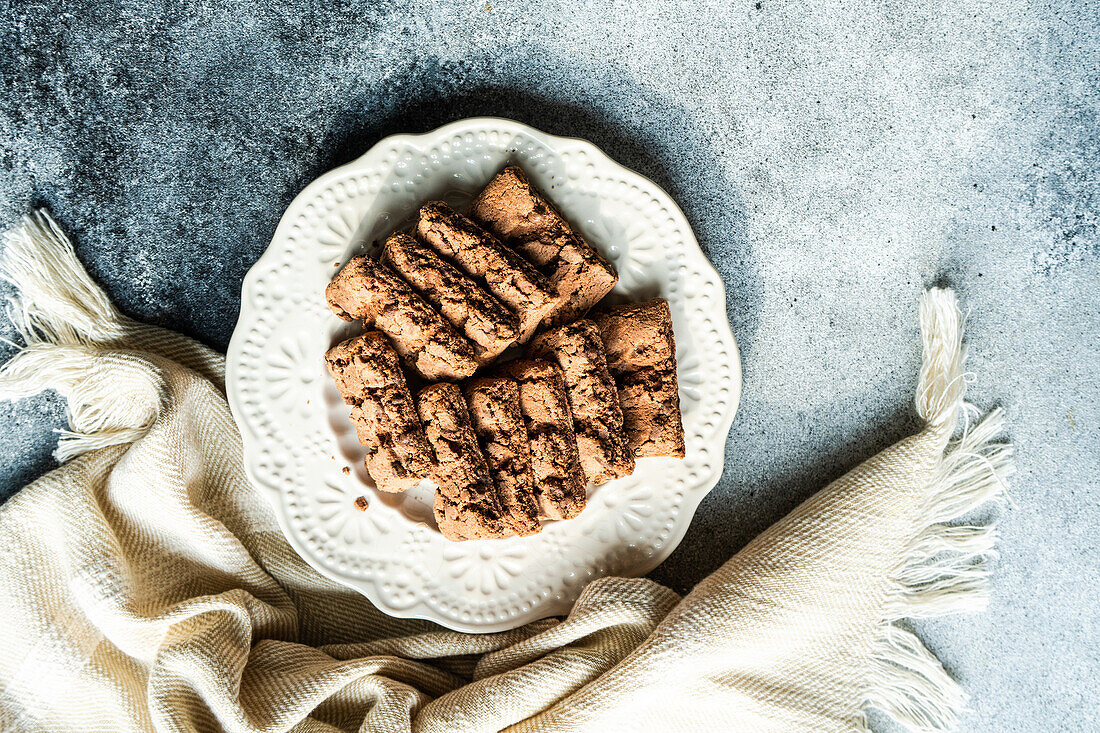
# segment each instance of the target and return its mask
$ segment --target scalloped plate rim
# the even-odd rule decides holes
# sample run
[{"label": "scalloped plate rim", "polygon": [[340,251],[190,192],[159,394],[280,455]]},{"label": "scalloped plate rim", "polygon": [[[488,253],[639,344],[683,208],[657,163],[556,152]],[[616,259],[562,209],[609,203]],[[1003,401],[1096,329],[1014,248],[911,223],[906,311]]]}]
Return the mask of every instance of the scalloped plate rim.
[{"label": "scalloped plate rim", "polygon": [[[243,337],[240,326],[253,317],[253,303],[246,295],[254,291],[259,273],[267,257],[274,257],[271,246],[291,227],[292,215],[314,198],[314,192],[324,189],[327,183],[365,166],[382,151],[384,144],[400,140],[416,148],[424,148],[417,142],[451,134],[458,130],[488,125],[511,127],[533,138],[545,140],[549,146],[566,144],[579,147],[597,155],[601,163],[615,167],[626,177],[642,180],[665,197],[672,213],[682,221],[695,249],[718,282],[722,283],[721,275],[700,246],[689,221],[673,197],[653,180],[618,163],[596,144],[579,137],[553,135],[517,121],[502,117],[483,116],[460,119],[422,133],[395,133],[379,139],[362,155],[317,177],[298,193],[282,214],[268,246],[247,272],[242,283],[241,309],[227,350],[226,369],[226,392],[231,413],[241,433],[243,466],[250,481],[270,502],[282,533],[298,555],[323,576],[362,594],[378,609],[391,616],[432,621],[452,630],[470,633],[490,633],[509,630],[540,619],[566,614],[576,601],[553,596],[522,615],[494,623],[469,622],[392,607],[374,594],[368,584],[357,584],[319,562],[291,529],[280,501],[282,493],[279,488],[267,484],[254,473],[248,457],[250,442],[255,449],[258,439],[243,413],[239,401],[237,364],[241,355]],[[722,460],[694,490],[686,491],[673,531],[662,548],[654,555],[641,559],[620,575],[634,577],[647,574],[669,557],[682,541],[702,500],[717,484],[723,474],[725,450],[723,443]],[[719,434],[727,440],[742,397],[743,379],[740,352],[727,317],[725,321],[731,344],[730,367],[732,380],[729,410],[724,417]],[[718,306],[726,313],[726,295],[723,287],[718,289]]]}]

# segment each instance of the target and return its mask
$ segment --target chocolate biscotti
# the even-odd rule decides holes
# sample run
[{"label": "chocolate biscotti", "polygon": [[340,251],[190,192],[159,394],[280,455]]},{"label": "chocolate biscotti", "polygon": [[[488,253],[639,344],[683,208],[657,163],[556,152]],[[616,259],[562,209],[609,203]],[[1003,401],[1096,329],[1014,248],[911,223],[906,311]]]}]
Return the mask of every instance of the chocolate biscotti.
[{"label": "chocolate biscotti", "polygon": [[503,520],[501,507],[489,471],[478,442],[461,389],[451,383],[437,383],[421,389],[417,397],[419,414],[436,459],[432,477],[438,486],[433,508],[438,527],[446,538],[453,541],[504,537],[513,533]]},{"label": "chocolate biscotti", "polygon": [[537,337],[529,347],[529,355],[554,362],[562,369],[573,419],[581,463],[588,483],[599,484],[628,475],[634,471],[634,457],[628,447],[624,430],[623,415],[615,384],[608,370],[602,342],[596,325],[591,320],[581,320],[554,329]]},{"label": "chocolate biscotti", "polygon": [[527,434],[519,407],[519,386],[514,380],[498,377],[486,377],[472,380],[466,386],[465,394],[473,424],[493,478],[505,522],[513,532],[524,537],[541,531],[538,505],[536,500]]},{"label": "chocolate biscotti", "polygon": [[394,492],[406,490],[428,476],[432,468],[431,451],[401,370],[398,357],[385,335],[375,330],[339,343],[325,354],[326,365],[345,402],[352,407],[351,418],[356,427],[359,440],[369,450],[365,461],[368,472],[380,490]]},{"label": "chocolate biscotti", "polygon": [[580,514],[586,503],[586,488],[562,371],[556,364],[537,360],[516,360],[503,365],[499,371],[519,384],[519,404],[527,432],[536,492],[541,519],[569,519]]},{"label": "chocolate biscotti", "polygon": [[443,316],[473,343],[476,357],[481,365],[490,362],[517,339],[519,327],[518,318],[472,278],[445,261],[431,248],[406,234],[394,234],[383,245],[383,261],[410,284],[423,298],[436,307]]},{"label": "chocolate biscotti", "polygon": [[484,280],[489,291],[519,317],[519,343],[526,343],[539,325],[555,306],[556,298],[552,287],[545,277],[521,256],[465,217],[455,212],[443,202],[431,202],[421,207],[415,229],[418,237],[470,275]]},{"label": "chocolate biscotti", "polygon": [[685,445],[676,374],[675,343],[670,309],[667,300],[659,298],[648,301],[614,306],[592,317],[599,330],[606,354],[609,370],[616,381],[629,445],[635,457],[658,456],[685,457]]},{"label": "chocolate biscotti", "polygon": [[399,354],[427,380],[456,380],[472,375],[478,367],[472,344],[462,336],[403,281],[387,267],[365,256],[356,256],[349,261],[326,288],[326,297],[332,311],[345,320],[362,319],[365,326],[377,328],[389,336]]},{"label": "chocolate biscotti", "polygon": [[533,262],[548,276],[558,301],[544,324],[550,326],[568,322],[582,316],[614,287],[618,279],[615,269],[608,261],[578,235],[547,197],[531,184],[525,173],[519,167],[509,166],[493,178],[472,204],[470,211],[472,217],[508,245],[520,252]]}]

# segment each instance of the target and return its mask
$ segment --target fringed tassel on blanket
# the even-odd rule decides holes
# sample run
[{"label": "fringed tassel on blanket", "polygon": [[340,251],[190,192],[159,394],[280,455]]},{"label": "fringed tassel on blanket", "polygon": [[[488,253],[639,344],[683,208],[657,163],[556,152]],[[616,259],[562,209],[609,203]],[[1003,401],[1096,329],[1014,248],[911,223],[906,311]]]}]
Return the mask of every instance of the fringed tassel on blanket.
[{"label": "fringed tassel on blanket", "polygon": [[4,234],[5,247],[0,265],[0,277],[13,285],[17,293],[9,298],[9,315],[24,342],[17,354],[0,368],[0,400],[24,398],[52,388],[67,399],[69,430],[61,430],[56,456],[60,463],[94,449],[132,442],[144,435],[156,415],[146,407],[150,401],[133,399],[133,389],[157,389],[158,381],[153,374],[133,374],[133,369],[149,373],[149,367],[131,363],[113,373],[117,388],[105,390],[103,382],[94,378],[93,370],[108,344],[121,344],[136,325],[120,313],[78,260],[70,241],[46,211],[36,211]]},{"label": "fringed tassel on blanket", "polygon": [[993,526],[949,525],[986,502],[1005,500],[1006,481],[1012,470],[1012,446],[994,442],[1003,427],[1003,413],[997,409],[976,425],[969,425],[969,414],[974,408],[964,402],[967,375],[963,371],[966,350],[962,342],[963,318],[953,291],[933,288],[924,294],[921,305],[921,325],[924,342],[922,368],[915,401],[919,415],[933,428],[942,428],[947,436],[955,429],[960,413],[967,424],[960,438],[950,443],[932,476],[921,531],[909,545],[891,578],[884,620],[867,686],[867,706],[878,708],[912,731],[938,731],[955,729],[968,696],[916,636],[894,624],[897,620],[984,610],[989,599],[987,561],[993,557],[996,534]]},{"label": "fringed tassel on blanket", "polygon": [[127,320],[114,306],[105,292],[93,281],[77,258],[69,240],[46,211],[40,210],[23,217],[22,222],[4,234],[5,245],[0,277],[12,284],[18,291],[18,296],[11,299],[12,319],[29,348],[40,342],[63,345],[100,344],[123,338],[126,334]]}]

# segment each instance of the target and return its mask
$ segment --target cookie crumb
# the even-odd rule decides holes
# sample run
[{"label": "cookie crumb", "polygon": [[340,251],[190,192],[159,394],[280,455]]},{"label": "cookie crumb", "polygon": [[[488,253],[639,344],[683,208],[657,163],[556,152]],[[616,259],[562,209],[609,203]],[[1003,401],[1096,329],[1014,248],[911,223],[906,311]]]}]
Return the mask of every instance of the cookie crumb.
[{"label": "cookie crumb", "polygon": [[358,496],[354,501],[354,507],[360,511],[364,511],[368,508],[368,504],[367,499],[363,496]]},{"label": "cookie crumb", "polygon": [[351,472],[349,467],[348,466],[344,466],[341,470],[344,475],[350,475]]}]

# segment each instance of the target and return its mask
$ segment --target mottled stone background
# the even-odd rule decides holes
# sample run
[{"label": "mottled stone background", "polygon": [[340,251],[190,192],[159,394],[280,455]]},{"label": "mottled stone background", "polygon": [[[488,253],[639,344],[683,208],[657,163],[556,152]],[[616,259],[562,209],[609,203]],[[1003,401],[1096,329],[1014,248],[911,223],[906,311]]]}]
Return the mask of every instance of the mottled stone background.
[{"label": "mottled stone background", "polygon": [[[43,0],[5,3],[0,28],[0,226],[10,225],[31,206],[46,205],[74,237],[82,260],[128,314],[180,330],[224,350],[237,318],[241,278],[264,249],[285,206],[315,176],[358,155],[387,133],[424,130],[471,114],[509,116],[554,133],[587,137],[621,162],[654,179],[678,200],[725,281],[730,319],[744,359],[744,398],[729,439],[725,474],[701,507],[682,546],[652,577],[683,591],[824,483],[917,427],[911,406],[919,361],[917,302],[922,286],[949,282],[967,306],[973,401],[982,408],[1004,406],[1019,457],[1013,508],[1001,513],[1002,537],[990,612],[915,624],[920,634],[973,695],[964,729],[983,732],[1099,729],[1100,627],[1100,283],[1097,5],[1089,2],[790,1],[577,3],[477,2],[206,2]],[[65,412],[55,397],[44,396],[0,408],[0,469],[5,497],[52,466],[50,454]]]}]

